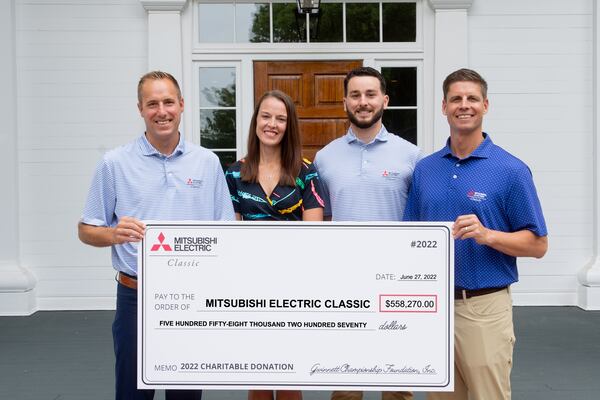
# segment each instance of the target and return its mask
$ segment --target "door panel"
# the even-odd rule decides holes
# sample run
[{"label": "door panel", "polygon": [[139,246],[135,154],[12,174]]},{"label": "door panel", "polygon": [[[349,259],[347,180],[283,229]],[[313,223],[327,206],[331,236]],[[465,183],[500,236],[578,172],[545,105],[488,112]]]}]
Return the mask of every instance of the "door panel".
[{"label": "door panel", "polygon": [[348,126],[346,114],[343,108],[343,80],[348,71],[354,68],[362,66],[362,60],[344,61],[254,61],[255,102],[262,96],[265,91],[277,89],[287,93],[293,100],[297,108],[303,145],[303,156],[313,161],[315,153],[332,140],[345,134]]},{"label": "door panel", "polygon": [[303,77],[300,75],[283,75],[281,76],[269,76],[269,90],[279,90],[284,92],[290,96],[296,105],[302,103],[303,83]]},{"label": "door panel", "polygon": [[315,75],[315,97],[314,101],[316,106],[329,106],[333,104],[340,104],[343,97],[343,84],[344,76],[328,75]]}]

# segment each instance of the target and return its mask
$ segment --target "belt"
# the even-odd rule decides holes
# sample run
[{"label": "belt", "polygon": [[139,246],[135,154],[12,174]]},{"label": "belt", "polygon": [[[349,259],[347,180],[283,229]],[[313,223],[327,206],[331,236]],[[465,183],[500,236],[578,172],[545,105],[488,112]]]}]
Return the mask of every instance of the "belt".
[{"label": "belt", "polygon": [[465,294],[465,298],[468,298],[480,296],[497,292],[506,289],[506,287],[495,287],[493,288],[486,288],[470,290],[466,289],[455,288],[455,293],[454,297],[456,301],[457,300],[463,299],[463,291]]},{"label": "belt", "polygon": [[118,272],[117,277],[117,281],[121,284],[127,287],[132,289],[137,290],[137,278],[126,274],[121,272]]}]

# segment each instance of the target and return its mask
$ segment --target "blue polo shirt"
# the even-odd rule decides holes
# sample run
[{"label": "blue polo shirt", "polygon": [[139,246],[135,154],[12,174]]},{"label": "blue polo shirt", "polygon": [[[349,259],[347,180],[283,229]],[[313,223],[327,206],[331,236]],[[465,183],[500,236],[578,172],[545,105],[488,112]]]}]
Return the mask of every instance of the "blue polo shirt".
[{"label": "blue polo shirt", "polygon": [[[458,216],[468,214],[475,214],[485,227],[498,231],[513,232],[526,229],[538,236],[547,236],[547,231],[545,222],[530,170],[523,162],[492,142],[489,136],[484,133],[484,140],[473,153],[463,160],[453,156],[450,146],[450,138],[444,148],[419,162],[413,175],[413,182],[405,210],[404,221],[455,221]],[[455,284],[457,288],[476,289],[508,286],[518,280],[516,258],[500,252],[490,247],[477,244],[474,239],[455,240]]]},{"label": "blue polo shirt", "polygon": [[[135,217],[140,220],[195,220],[206,221],[235,219],[229,193],[222,168],[216,155],[207,149],[185,141],[181,138],[174,152],[168,156],[163,155],[150,144],[144,134],[132,142],[107,152],[97,167],[81,219],[83,223],[96,226],[114,227],[123,216]],[[112,246],[112,262],[115,269],[131,275],[137,275],[137,243],[123,243],[125,244]]]},{"label": "blue polo shirt", "polygon": [[418,147],[400,137],[390,133],[383,126],[375,137],[370,143],[364,143],[349,129],[346,135],[331,142],[317,153],[314,161],[323,189],[325,204],[325,216],[331,215],[333,221],[401,221],[403,212],[411,183],[412,174],[417,163],[423,156]]}]

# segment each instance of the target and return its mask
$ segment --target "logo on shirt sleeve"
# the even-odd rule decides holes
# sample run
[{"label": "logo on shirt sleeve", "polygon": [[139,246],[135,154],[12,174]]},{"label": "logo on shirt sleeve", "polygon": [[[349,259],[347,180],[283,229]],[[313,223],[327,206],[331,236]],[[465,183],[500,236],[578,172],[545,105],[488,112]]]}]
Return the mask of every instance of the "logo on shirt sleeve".
[{"label": "logo on shirt sleeve", "polygon": [[479,202],[485,201],[487,198],[487,194],[481,192],[473,191],[475,190],[470,190],[469,192],[468,190],[467,196],[470,200],[474,201]]}]

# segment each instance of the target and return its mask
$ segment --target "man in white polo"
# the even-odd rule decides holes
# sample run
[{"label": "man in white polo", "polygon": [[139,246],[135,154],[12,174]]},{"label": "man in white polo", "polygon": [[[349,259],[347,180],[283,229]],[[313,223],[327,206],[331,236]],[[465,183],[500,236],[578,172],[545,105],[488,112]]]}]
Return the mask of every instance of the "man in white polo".
[{"label": "man in white polo", "polygon": [[[416,164],[422,157],[420,149],[406,140],[388,132],[382,123],[382,115],[388,104],[385,80],[377,70],[369,67],[360,67],[349,72],[344,81],[344,107],[350,122],[350,127],[346,135],[333,141],[317,153],[315,163],[323,186],[326,205],[325,216],[335,221],[401,221],[411,181],[411,177]],[[363,396],[363,392],[353,391],[337,391],[332,394],[332,400],[360,400]],[[412,399],[412,392],[383,392],[382,399],[387,400]]]},{"label": "man in white polo", "polygon": [[[224,175],[217,156],[210,151],[185,140],[178,130],[184,103],[178,83],[172,75],[158,70],[143,75],[138,84],[138,109],[145,123],[145,132],[132,142],[106,153],[96,169],[82,217],[78,226],[80,241],[98,247],[111,247],[113,266],[117,272],[117,305],[113,328],[115,360],[116,400],[132,400],[153,399],[154,390],[137,390],[137,246],[145,231],[144,220],[234,220],[233,209]],[[166,400],[200,400],[203,392],[190,390],[167,390]]]}]

